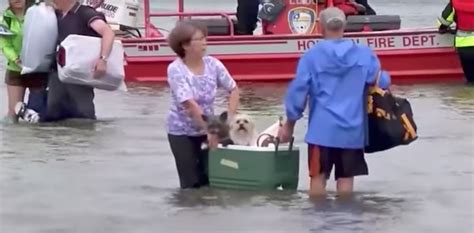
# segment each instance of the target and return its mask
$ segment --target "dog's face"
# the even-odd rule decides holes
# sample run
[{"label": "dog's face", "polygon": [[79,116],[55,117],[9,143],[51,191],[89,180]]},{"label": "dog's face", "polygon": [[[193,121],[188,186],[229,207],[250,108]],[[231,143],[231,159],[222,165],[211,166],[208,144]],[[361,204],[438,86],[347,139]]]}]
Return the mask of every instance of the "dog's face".
[{"label": "dog's face", "polygon": [[202,115],[202,119],[207,123],[207,129],[208,133],[212,134],[216,134],[220,136],[224,136],[228,135],[229,129],[229,127],[227,121],[228,116],[227,111],[223,112],[218,116],[210,116]]},{"label": "dog's face", "polygon": [[230,130],[236,134],[246,134],[253,133],[255,130],[255,124],[253,120],[249,115],[243,114],[238,114],[231,120],[230,125]]}]

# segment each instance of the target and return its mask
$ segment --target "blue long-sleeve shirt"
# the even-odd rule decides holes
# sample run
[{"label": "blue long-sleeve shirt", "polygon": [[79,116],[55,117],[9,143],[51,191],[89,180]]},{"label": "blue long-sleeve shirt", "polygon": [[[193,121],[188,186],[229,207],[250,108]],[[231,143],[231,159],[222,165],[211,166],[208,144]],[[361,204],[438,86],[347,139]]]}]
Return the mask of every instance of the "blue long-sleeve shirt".
[{"label": "blue long-sleeve shirt", "polygon": [[[351,39],[339,39],[335,40],[326,40],[319,43],[305,53],[301,58],[298,65],[295,78],[290,84],[285,101],[287,120],[298,121],[302,116],[308,102],[309,108],[309,122],[305,140],[308,143],[327,147],[359,149],[364,147],[366,143],[367,112],[366,103],[367,87],[375,82],[381,67],[379,60],[373,51],[368,46],[356,44]],[[390,83],[390,78],[387,72],[382,72],[379,81],[379,86],[386,89]]]}]

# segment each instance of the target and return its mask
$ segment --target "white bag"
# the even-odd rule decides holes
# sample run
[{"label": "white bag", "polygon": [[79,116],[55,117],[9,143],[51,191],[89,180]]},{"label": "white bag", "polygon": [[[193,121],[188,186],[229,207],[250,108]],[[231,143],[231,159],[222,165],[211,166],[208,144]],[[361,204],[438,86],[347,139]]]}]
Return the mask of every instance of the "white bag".
[{"label": "white bag", "polygon": [[22,48],[20,56],[22,68],[21,74],[24,74],[38,72],[49,72],[55,57],[55,49],[58,35],[57,18],[54,9],[43,2],[29,7],[26,13],[23,28],[23,37]]},{"label": "white bag", "polygon": [[113,91],[123,87],[125,74],[124,69],[124,51],[121,42],[116,40],[113,45],[110,55],[107,60],[107,69],[104,77],[94,78],[94,70],[96,62],[100,58],[101,44],[101,38],[97,37],[84,36],[80,35],[69,35],[65,40],[61,42],[58,54],[58,71],[59,79],[65,83],[85,85],[104,90]]}]

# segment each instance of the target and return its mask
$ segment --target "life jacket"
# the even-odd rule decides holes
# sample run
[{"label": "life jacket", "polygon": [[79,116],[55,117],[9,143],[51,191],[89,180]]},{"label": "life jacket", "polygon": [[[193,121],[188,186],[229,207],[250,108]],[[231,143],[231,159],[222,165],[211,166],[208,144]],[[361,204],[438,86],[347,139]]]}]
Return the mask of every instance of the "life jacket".
[{"label": "life jacket", "polygon": [[340,9],[344,12],[346,16],[351,15],[358,15],[358,13],[357,6],[353,3],[347,0],[334,0],[333,2],[334,6]]},{"label": "life jacket", "polygon": [[454,10],[455,10],[456,14],[456,20],[457,28],[458,30],[467,31],[474,31],[474,0],[453,0],[452,2]]}]

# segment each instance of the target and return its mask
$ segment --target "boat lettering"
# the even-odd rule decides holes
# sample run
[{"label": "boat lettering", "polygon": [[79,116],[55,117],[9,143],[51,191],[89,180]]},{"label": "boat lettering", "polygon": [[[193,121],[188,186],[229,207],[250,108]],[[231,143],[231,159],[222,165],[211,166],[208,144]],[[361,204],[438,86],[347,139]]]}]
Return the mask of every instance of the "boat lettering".
[{"label": "boat lettering", "polygon": [[394,37],[370,37],[365,40],[367,40],[367,44],[369,47],[376,48],[395,48],[396,46]]},{"label": "boat lettering", "polygon": [[[298,51],[303,51],[307,50],[313,46],[317,43],[321,41],[321,39],[316,39],[314,40],[298,40],[297,43],[297,47]],[[356,43],[360,43],[360,39],[358,38],[352,38],[352,40]]]},{"label": "boat lettering", "polygon": [[[391,49],[424,48],[435,47],[439,45],[439,43],[437,39],[437,35],[433,34],[423,35],[418,35],[396,36],[375,37],[357,38],[351,38],[356,43],[364,44],[374,49]],[[297,40],[296,43],[297,51],[305,51],[309,49],[322,39],[317,39],[315,40]]]},{"label": "boat lettering", "polygon": [[298,51],[304,51],[315,45],[319,40],[298,40],[297,43],[297,47]]},{"label": "boat lettering", "polygon": [[100,8],[100,10],[105,16],[110,18],[114,18],[119,8],[120,7],[111,4],[103,3]]},{"label": "boat lettering", "polygon": [[434,46],[435,44],[435,39],[436,35],[416,35],[414,36],[404,36],[403,39],[403,47],[417,47]]}]

